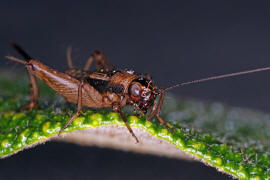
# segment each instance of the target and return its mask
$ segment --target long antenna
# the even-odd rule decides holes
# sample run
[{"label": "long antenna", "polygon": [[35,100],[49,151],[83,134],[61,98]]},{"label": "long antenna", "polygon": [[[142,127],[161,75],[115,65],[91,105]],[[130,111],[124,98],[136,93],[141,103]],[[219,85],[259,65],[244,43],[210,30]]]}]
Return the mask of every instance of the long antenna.
[{"label": "long antenna", "polygon": [[262,68],[259,68],[251,70],[243,71],[234,73],[226,74],[215,76],[204,78],[196,80],[194,80],[186,82],[176,84],[167,88],[165,88],[165,91],[167,91],[174,88],[182,86],[184,86],[192,84],[199,83],[212,80],[220,79],[229,77],[242,75],[245,74],[253,73],[257,72],[270,70],[270,67],[266,67]]}]

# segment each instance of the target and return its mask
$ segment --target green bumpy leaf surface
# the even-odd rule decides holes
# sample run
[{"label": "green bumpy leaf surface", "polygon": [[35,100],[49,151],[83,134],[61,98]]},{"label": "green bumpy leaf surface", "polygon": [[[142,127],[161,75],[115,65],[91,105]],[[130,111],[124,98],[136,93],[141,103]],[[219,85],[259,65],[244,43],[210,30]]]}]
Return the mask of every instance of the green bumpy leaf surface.
[{"label": "green bumpy leaf surface", "polygon": [[[172,133],[164,128],[156,121],[145,121],[145,118],[139,118],[133,115],[128,115],[128,121],[131,127],[138,127],[145,130],[156,137],[167,141],[173,144],[180,149],[197,157],[208,164],[215,167],[220,170],[240,179],[270,179],[270,146],[269,142],[270,132],[270,115],[239,108],[229,108],[220,103],[207,103],[191,100],[179,99],[169,96],[165,101],[162,115],[166,121],[173,125],[176,133]],[[21,105],[27,102],[27,96],[28,88],[25,76],[11,76],[6,73],[0,73],[0,157],[4,157],[12,154],[35,143],[43,141],[57,134],[60,129],[70,118],[75,109],[74,106],[67,106],[62,99],[55,95],[52,90],[42,83],[40,83],[41,97],[41,107],[37,110],[30,112],[20,111],[16,111]],[[125,126],[118,114],[105,110],[95,111],[86,109],[83,115],[76,119],[65,131],[66,132],[82,129],[92,128],[105,125],[114,125]]]}]

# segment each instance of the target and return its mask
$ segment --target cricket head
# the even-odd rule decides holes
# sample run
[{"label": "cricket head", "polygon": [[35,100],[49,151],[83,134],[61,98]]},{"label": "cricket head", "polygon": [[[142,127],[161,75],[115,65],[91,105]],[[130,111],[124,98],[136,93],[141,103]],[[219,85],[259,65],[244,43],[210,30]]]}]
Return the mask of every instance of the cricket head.
[{"label": "cricket head", "polygon": [[130,83],[128,90],[129,97],[133,105],[137,106],[142,112],[147,113],[147,111],[153,104],[156,98],[159,93],[158,88],[152,83],[152,79],[150,75],[148,74],[144,74],[146,75],[142,75],[137,78]]}]

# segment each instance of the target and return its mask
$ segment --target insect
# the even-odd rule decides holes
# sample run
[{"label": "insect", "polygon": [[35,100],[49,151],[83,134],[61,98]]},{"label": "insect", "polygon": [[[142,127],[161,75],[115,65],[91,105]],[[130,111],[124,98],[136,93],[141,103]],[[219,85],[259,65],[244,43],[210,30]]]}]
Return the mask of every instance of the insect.
[{"label": "insect", "polygon": [[[36,76],[37,77],[42,80],[58,94],[63,97],[69,102],[77,104],[77,111],[61,129],[58,135],[73,122],[82,112],[82,106],[97,108],[111,107],[113,111],[117,112],[124,122],[131,135],[135,138],[136,142],[140,142],[129,125],[125,116],[122,111],[122,107],[128,104],[133,106],[140,114],[147,115],[146,119],[149,120],[154,117],[158,119],[161,124],[168,129],[173,131],[162,118],[160,114],[165,95],[165,92],[173,88],[201,82],[252,73],[262,71],[270,70],[270,67],[265,67],[256,69],[221,75],[180,83],[164,89],[156,86],[153,82],[150,74],[137,74],[132,71],[120,71],[115,69],[112,64],[108,61],[103,52],[96,50],[94,51],[87,61],[83,69],[77,69],[73,67],[71,56],[71,49],[68,47],[67,56],[67,61],[69,69],[63,72],[60,72],[48,67],[30,56],[18,45],[11,41],[12,46],[22,55],[25,60],[22,60],[12,56],[6,56],[7,59],[24,64],[28,73],[30,80],[30,103],[21,108],[31,110],[34,108],[38,107],[39,95]],[[89,71],[90,66],[95,61],[96,65],[96,71]],[[159,101],[155,101],[158,96],[160,96]]]}]

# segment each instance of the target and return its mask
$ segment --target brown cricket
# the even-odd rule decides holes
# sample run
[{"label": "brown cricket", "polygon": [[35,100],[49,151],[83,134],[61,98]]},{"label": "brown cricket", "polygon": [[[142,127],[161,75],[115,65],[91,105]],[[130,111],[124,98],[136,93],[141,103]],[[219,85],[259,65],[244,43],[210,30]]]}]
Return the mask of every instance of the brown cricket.
[{"label": "brown cricket", "polygon": [[[12,46],[22,55],[25,60],[18,59],[12,56],[6,56],[7,59],[24,64],[27,70],[30,80],[30,103],[22,107],[25,109],[29,109],[30,111],[34,108],[38,107],[39,94],[36,76],[37,77],[42,80],[58,94],[63,97],[69,102],[77,104],[77,111],[65,125],[60,129],[59,134],[72,123],[72,121],[80,115],[82,111],[82,106],[97,108],[111,107],[113,111],[117,112],[124,122],[127,128],[136,141],[136,142],[140,142],[129,125],[125,116],[122,112],[122,107],[128,104],[133,105],[134,111],[138,111],[143,115],[147,115],[146,120],[149,120],[153,117],[157,118],[163,126],[170,130],[165,121],[161,118],[160,114],[165,95],[165,91],[176,87],[217,79],[262,71],[270,70],[270,67],[266,67],[250,70],[227,74],[210,77],[177,84],[167,88],[158,88],[153,82],[150,74],[137,74],[132,71],[122,71],[116,70],[101,51],[97,50],[94,51],[87,61],[83,69],[77,69],[73,67],[71,57],[71,48],[68,48],[67,53],[67,61],[69,69],[63,72],[60,72],[45,65],[30,56],[18,45],[11,41]],[[96,63],[96,71],[88,71],[93,61]],[[159,101],[155,101],[158,96],[160,96]],[[147,114],[149,109],[152,110]]]}]

